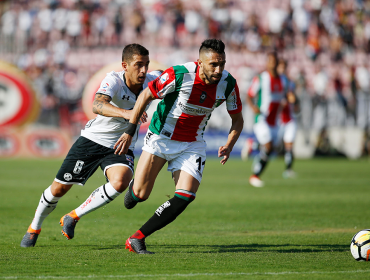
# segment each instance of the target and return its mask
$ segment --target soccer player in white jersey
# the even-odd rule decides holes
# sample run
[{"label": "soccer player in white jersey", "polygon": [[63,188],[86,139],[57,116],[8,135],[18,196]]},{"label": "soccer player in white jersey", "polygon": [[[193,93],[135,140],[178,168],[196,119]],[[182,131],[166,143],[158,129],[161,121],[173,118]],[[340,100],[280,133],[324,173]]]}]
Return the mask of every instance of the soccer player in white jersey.
[{"label": "soccer player in white jersey", "polygon": [[283,178],[294,178],[296,175],[292,168],[294,159],[293,152],[293,144],[295,139],[297,128],[297,124],[295,115],[299,110],[299,104],[298,99],[295,94],[295,86],[294,82],[289,79],[286,74],[287,68],[287,62],[284,60],[280,60],[278,64],[277,70],[278,74],[282,77],[285,89],[286,95],[283,101],[283,107],[281,113],[281,123],[279,129],[280,130],[279,134],[281,134],[283,138],[284,148],[285,152],[284,156],[285,166],[285,170],[283,173]]},{"label": "soccer player in white jersey", "polygon": [[[67,193],[73,184],[83,185],[100,165],[108,182],[98,188],[78,207],[62,217],[59,222],[63,228],[61,233],[68,239],[72,239],[77,221],[85,215],[105,205],[113,200],[125,190],[132,179],[134,171],[134,156],[133,152],[139,129],[139,125],[131,132],[133,136],[132,142],[124,154],[119,155],[115,154],[114,145],[119,138],[129,127],[129,122],[136,100],[148,83],[160,75],[162,71],[154,71],[147,74],[149,63],[149,53],[146,48],[138,44],[129,44],[122,50],[122,72],[110,72],[103,80],[95,96],[93,103],[93,112],[97,114],[96,118],[89,121],[81,132],[81,135],[72,146],[53,182],[42,194],[33,220],[21,242],[22,247],[34,247],[41,231],[41,227],[44,220],[55,208],[60,198]],[[141,122],[145,122],[147,116],[144,110],[140,116]]]},{"label": "soccer player in white jersey", "polygon": [[[208,39],[203,42],[200,48],[198,62],[191,62],[169,68],[158,78],[149,84],[136,103],[130,120],[130,125],[134,131],[144,109],[151,100],[161,99],[150,125],[144,141],[143,151],[139,159],[134,183],[130,185],[125,195],[125,206],[129,209],[148,198],[152,190],[156,177],[166,162],[174,180],[176,188],[174,197],[162,204],[148,221],[133,235],[126,240],[126,249],[141,254],[151,254],[146,248],[145,239],[154,232],[164,227],[176,219],[194,199],[201,181],[206,159],[206,144],[203,138],[204,129],[210,116],[214,109],[224,102],[232,121],[231,127],[226,144],[218,148],[218,156],[222,157],[221,164],[225,164],[243,128],[242,105],[236,80],[224,69],[226,61],[224,42],[214,39]],[[132,137],[126,132],[119,140],[115,146],[117,154],[125,153],[130,145]]]},{"label": "soccer player in white jersey", "polygon": [[275,142],[277,141],[277,134],[278,130],[277,123],[278,114],[281,107],[281,103],[284,97],[284,87],[282,78],[278,75],[277,70],[278,59],[276,52],[272,52],[267,55],[267,61],[266,70],[261,73],[253,79],[252,83],[247,95],[247,104],[251,107],[255,114],[255,122],[253,129],[260,146],[260,152],[253,165],[253,173],[248,180],[250,184],[255,187],[263,187],[264,183],[260,178],[260,176],[267,164]]}]

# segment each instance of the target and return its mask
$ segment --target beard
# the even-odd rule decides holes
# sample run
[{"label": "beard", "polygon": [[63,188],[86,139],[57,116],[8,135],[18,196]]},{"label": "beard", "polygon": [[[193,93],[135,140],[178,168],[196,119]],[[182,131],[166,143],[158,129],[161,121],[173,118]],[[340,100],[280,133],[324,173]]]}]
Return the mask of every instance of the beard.
[{"label": "beard", "polygon": [[210,83],[208,84],[213,84],[218,83],[219,80],[214,80],[212,79],[212,75],[207,75],[204,71],[204,74],[206,78],[206,80]]}]

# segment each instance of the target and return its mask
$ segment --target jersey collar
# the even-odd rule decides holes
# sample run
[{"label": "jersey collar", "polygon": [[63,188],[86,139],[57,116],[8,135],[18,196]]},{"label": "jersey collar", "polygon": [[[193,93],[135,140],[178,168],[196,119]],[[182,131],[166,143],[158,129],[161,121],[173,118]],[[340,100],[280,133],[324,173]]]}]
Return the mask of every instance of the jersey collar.
[{"label": "jersey collar", "polygon": [[137,94],[133,93],[128,86],[126,82],[125,74],[124,70],[122,75],[123,77],[124,83],[127,89],[133,94],[137,96],[143,91],[143,86],[141,86],[140,92]]}]

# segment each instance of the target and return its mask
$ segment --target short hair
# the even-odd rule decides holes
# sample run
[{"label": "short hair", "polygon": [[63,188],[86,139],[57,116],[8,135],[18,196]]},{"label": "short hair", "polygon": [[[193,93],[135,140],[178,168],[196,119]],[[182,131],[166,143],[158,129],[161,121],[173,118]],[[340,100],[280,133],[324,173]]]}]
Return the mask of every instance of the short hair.
[{"label": "short hair", "polygon": [[133,56],[135,55],[139,55],[144,56],[149,55],[149,51],[146,48],[139,44],[133,43],[135,44],[130,44],[125,46],[122,52],[122,61],[129,63],[133,60]]},{"label": "short hair", "polygon": [[200,53],[203,51],[211,51],[215,52],[219,54],[224,54],[225,52],[225,45],[221,40],[215,39],[208,39],[204,41],[203,41],[200,47],[199,52]]}]

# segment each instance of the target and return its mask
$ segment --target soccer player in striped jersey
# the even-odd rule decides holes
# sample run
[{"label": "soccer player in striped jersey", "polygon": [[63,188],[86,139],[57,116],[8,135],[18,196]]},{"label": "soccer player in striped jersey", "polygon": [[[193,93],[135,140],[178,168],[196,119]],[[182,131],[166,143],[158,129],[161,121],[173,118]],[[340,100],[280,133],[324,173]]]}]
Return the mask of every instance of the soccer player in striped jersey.
[{"label": "soccer player in striped jersey", "polygon": [[295,86],[294,82],[290,80],[287,76],[287,62],[284,60],[280,60],[278,64],[277,70],[278,74],[282,77],[285,89],[286,95],[283,101],[283,107],[281,113],[281,123],[279,129],[282,131],[278,134],[282,134],[284,146],[284,152],[285,150],[284,159],[286,168],[283,174],[283,178],[292,178],[296,177],[296,175],[292,168],[294,159],[293,152],[293,144],[295,139],[297,128],[297,123],[295,115],[299,110],[300,106],[299,105],[298,99],[295,93]]},{"label": "soccer player in striped jersey", "polygon": [[[41,227],[44,220],[55,208],[60,198],[66,194],[74,184],[84,185],[100,165],[108,182],[96,189],[87,199],[84,203],[61,218],[62,234],[68,239],[73,239],[76,223],[81,217],[105,205],[113,200],[126,189],[133,176],[134,168],[134,156],[133,152],[139,129],[139,124],[133,133],[133,141],[124,154],[116,155],[113,147],[117,140],[129,127],[129,121],[135,102],[149,82],[158,77],[162,71],[154,71],[147,74],[149,63],[149,53],[146,48],[138,44],[131,44],[124,48],[122,54],[122,72],[109,72],[102,82],[95,96],[93,103],[93,110],[98,116],[94,119],[89,121],[81,132],[81,135],[72,146],[53,182],[42,194],[33,220],[21,242],[21,247],[34,247],[41,231]],[[147,114],[143,111],[139,118],[142,122],[146,121]]]},{"label": "soccer player in striped jersey", "polygon": [[278,59],[276,52],[272,52],[267,55],[267,61],[266,70],[261,73],[253,79],[251,86],[248,91],[247,96],[247,104],[251,107],[255,114],[255,122],[253,129],[260,146],[260,151],[253,164],[253,173],[248,180],[250,184],[255,187],[263,187],[264,183],[259,177],[267,165],[270,155],[273,150],[273,146],[277,139],[277,134],[278,130],[277,123],[278,114],[281,107],[281,103],[285,94],[283,81],[277,72]]},{"label": "soccer player in striped jersey", "polygon": [[[129,209],[148,198],[153,188],[156,177],[166,162],[174,180],[176,188],[174,197],[162,204],[148,221],[133,235],[126,240],[126,249],[141,254],[149,254],[153,253],[146,250],[145,239],[156,231],[164,227],[176,219],[194,199],[201,181],[206,159],[206,144],[203,138],[203,133],[208,120],[214,109],[224,102],[232,121],[231,127],[226,144],[218,148],[218,156],[222,157],[221,164],[225,164],[243,128],[242,105],[236,80],[224,69],[226,60],[224,43],[220,40],[208,39],[203,42],[200,48],[198,61],[172,67],[168,69],[158,78],[152,82],[139,98],[133,110],[130,125],[134,131],[144,109],[151,100],[161,99],[145,137],[143,149],[138,164],[134,183],[130,185],[125,195],[125,206]],[[118,141],[115,146],[117,154],[125,153],[129,147],[133,133],[127,130]]]}]

